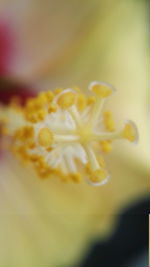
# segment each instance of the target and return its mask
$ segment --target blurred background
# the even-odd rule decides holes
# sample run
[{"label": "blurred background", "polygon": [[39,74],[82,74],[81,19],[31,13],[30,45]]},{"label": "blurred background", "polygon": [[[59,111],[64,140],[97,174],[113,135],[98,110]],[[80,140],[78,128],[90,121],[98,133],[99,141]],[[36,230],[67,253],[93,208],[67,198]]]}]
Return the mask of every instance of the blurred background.
[{"label": "blurred background", "polygon": [[150,63],[150,26],[149,22],[150,2],[145,0],[33,0],[1,0],[0,8],[0,101],[7,103],[11,95],[21,95],[25,98],[41,90],[53,89],[57,87],[64,87],[79,86],[86,92],[89,82],[93,80],[105,81],[117,87],[117,92],[108,102],[106,106],[113,111],[118,127],[127,119],[132,119],[137,125],[140,137],[139,143],[136,147],[124,142],[120,142],[114,146],[114,150],[107,158],[112,177],[111,181],[104,187],[94,189],[87,186],[61,185],[54,181],[48,181],[41,186],[40,181],[36,180],[31,170],[26,170],[8,154],[1,157],[1,197],[0,211],[2,219],[0,225],[0,250],[2,254],[0,261],[0,265],[5,267],[30,266],[48,267],[95,266],[104,266],[144,267],[148,266],[148,215],[150,208],[150,75],[149,71]]}]

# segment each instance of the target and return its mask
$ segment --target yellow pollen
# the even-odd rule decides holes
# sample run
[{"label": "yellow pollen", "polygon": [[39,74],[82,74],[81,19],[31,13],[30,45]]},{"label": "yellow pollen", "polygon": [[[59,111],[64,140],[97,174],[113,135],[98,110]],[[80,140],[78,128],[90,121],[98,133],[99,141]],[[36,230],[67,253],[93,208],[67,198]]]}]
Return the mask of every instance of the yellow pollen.
[{"label": "yellow pollen", "polygon": [[55,104],[51,103],[48,107],[48,113],[52,113],[57,111],[57,106]]},{"label": "yellow pollen", "polygon": [[93,84],[92,88],[91,86],[91,91],[95,93],[96,95],[97,96],[101,98],[104,98],[110,96],[112,93],[112,89],[106,86],[107,85],[100,84],[96,83],[98,84]]},{"label": "yellow pollen", "polygon": [[109,140],[104,140],[100,142],[101,148],[103,152],[107,153],[111,152],[112,148],[111,141]]},{"label": "yellow pollen", "polygon": [[136,131],[134,125],[129,122],[129,123],[126,124],[123,130],[122,135],[123,137],[132,142],[134,142],[136,139]]},{"label": "yellow pollen", "polygon": [[24,163],[28,162],[30,159],[30,158],[27,152],[27,147],[24,145],[25,146],[21,145],[23,146],[13,147],[12,148],[12,149],[16,155],[17,155],[21,158]]},{"label": "yellow pollen", "polygon": [[46,94],[47,98],[49,102],[53,102],[52,101],[54,98],[54,93],[51,91],[47,91]]},{"label": "yellow pollen", "polygon": [[90,96],[89,98],[88,96],[87,104],[90,105],[94,104],[96,101],[96,100],[95,96]]},{"label": "yellow pollen", "polygon": [[39,101],[39,104],[43,106],[46,104],[47,104],[48,100],[47,93],[46,92],[42,92],[38,95],[37,102]]},{"label": "yellow pollen", "polygon": [[28,110],[34,110],[35,106],[35,102],[34,98],[29,98],[27,102],[26,107]]},{"label": "yellow pollen", "polygon": [[21,140],[22,141],[27,141],[25,140],[30,139],[34,137],[34,128],[31,126],[25,126],[17,130],[14,137],[17,139]]},{"label": "yellow pollen", "polygon": [[33,162],[39,162],[40,161],[42,157],[36,154],[31,154],[30,156],[30,160]]},{"label": "yellow pollen", "polygon": [[45,178],[49,178],[51,173],[51,169],[47,167],[36,166],[35,168],[40,178],[44,179]]},{"label": "yellow pollen", "polygon": [[25,119],[30,122],[33,123],[39,122],[38,121],[38,117],[37,119],[36,114],[31,114],[33,113],[29,114],[31,113],[25,113]]},{"label": "yellow pollen", "polygon": [[54,149],[51,147],[49,147],[46,149],[48,153],[49,152],[50,152]]},{"label": "yellow pollen", "polygon": [[42,110],[39,110],[37,114],[37,118],[40,120],[44,120],[47,114],[47,112],[46,111],[41,109]]},{"label": "yellow pollen", "polygon": [[79,173],[72,174],[74,173],[70,174],[70,175],[72,179],[75,183],[80,183],[82,178],[81,174]]},{"label": "yellow pollen", "polygon": [[67,92],[67,93],[62,94],[59,98],[57,102],[59,106],[63,109],[67,108],[71,106],[75,103],[75,99],[76,97],[75,93],[71,92]]},{"label": "yellow pollen", "polygon": [[28,146],[29,149],[34,149],[36,146],[37,145],[33,142],[29,142],[27,146]]},{"label": "yellow pollen", "polygon": [[107,172],[103,169],[98,169],[94,171],[93,171],[90,176],[90,178],[91,182],[96,183],[102,182],[105,178],[106,180],[107,174]]},{"label": "yellow pollen", "polygon": [[40,145],[47,148],[48,147],[52,145],[54,138],[53,139],[53,134],[50,129],[46,128],[42,128],[39,132],[38,137],[38,141]]},{"label": "yellow pollen", "polygon": [[38,97],[35,102],[34,105],[33,111],[36,111],[43,108],[46,103],[46,98],[44,99],[41,98],[43,97]]}]

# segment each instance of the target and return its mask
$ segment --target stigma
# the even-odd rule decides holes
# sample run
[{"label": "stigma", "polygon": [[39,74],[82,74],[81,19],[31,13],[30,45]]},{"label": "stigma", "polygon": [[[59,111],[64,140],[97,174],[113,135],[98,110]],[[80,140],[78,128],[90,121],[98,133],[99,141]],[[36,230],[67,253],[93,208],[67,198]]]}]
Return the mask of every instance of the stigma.
[{"label": "stigma", "polygon": [[[113,87],[106,83],[94,81],[90,85],[85,95],[80,88],[57,89],[50,91],[41,92],[35,98],[29,98],[25,106],[21,107],[17,104],[11,103],[6,109],[2,108],[0,113],[2,118],[4,135],[11,138],[11,151],[21,158],[25,162],[31,164],[41,178],[60,176],[61,181],[67,182],[71,181],[79,184],[83,179],[89,184],[96,186],[105,184],[108,180],[110,175],[103,157],[112,150],[112,143],[118,139],[125,139],[131,142],[137,142],[138,138],[138,133],[135,123],[129,120],[125,122],[123,127],[119,131],[116,127],[111,110],[103,111],[104,103],[115,91]],[[6,118],[4,118],[4,113]]]}]

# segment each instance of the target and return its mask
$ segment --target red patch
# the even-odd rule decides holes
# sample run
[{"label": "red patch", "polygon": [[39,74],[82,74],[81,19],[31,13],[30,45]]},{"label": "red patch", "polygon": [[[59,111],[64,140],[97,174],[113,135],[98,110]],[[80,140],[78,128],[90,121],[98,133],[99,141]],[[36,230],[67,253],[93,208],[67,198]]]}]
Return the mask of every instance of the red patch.
[{"label": "red patch", "polygon": [[[18,84],[15,88],[14,84],[12,87],[11,84],[9,89],[7,88],[1,89],[0,87],[0,103],[6,104],[5,105],[9,103],[12,97],[19,97],[21,101],[22,106],[23,105],[25,104],[27,99],[30,97],[34,97],[36,95],[36,91],[33,90],[26,87],[23,87],[23,85],[18,86]],[[1,83],[0,86],[1,88]]]},{"label": "red patch", "polygon": [[10,24],[4,20],[1,19],[0,22],[0,74],[1,76],[7,74],[9,70],[9,63],[14,55],[16,49],[15,48],[15,36],[12,28]]}]

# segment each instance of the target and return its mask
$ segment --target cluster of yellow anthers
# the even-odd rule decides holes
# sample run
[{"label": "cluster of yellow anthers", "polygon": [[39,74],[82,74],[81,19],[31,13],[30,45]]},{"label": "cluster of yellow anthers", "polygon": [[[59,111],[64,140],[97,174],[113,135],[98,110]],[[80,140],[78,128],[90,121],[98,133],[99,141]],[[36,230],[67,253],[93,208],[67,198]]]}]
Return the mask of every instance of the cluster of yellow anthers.
[{"label": "cluster of yellow anthers", "polygon": [[21,157],[24,161],[32,163],[40,176],[40,177],[59,176],[63,181],[67,181],[71,180],[78,183],[85,177],[88,183],[94,185],[100,185],[105,184],[109,177],[102,154],[111,150],[111,146],[112,140],[123,138],[127,139],[132,142],[136,142],[138,137],[137,130],[133,122],[130,121],[126,122],[122,130],[116,132],[114,122],[111,111],[101,112],[106,98],[110,96],[114,90],[110,85],[100,82],[92,82],[86,95],[78,88],[68,89],[57,89],[53,91],[47,91],[40,93],[37,97],[28,99],[26,106],[22,108],[15,104],[7,109],[7,134],[12,137],[12,150]]}]

